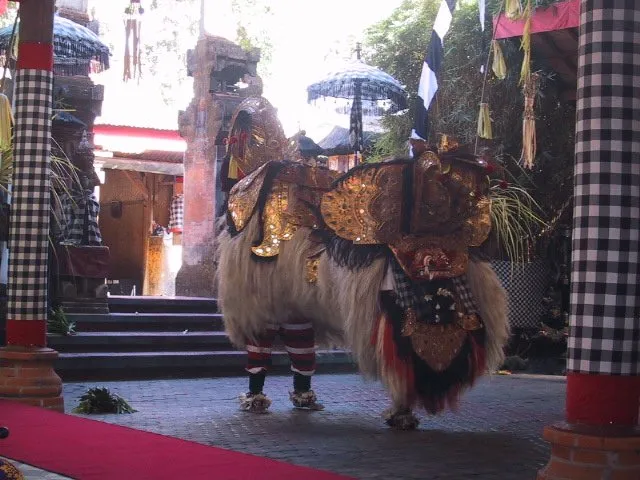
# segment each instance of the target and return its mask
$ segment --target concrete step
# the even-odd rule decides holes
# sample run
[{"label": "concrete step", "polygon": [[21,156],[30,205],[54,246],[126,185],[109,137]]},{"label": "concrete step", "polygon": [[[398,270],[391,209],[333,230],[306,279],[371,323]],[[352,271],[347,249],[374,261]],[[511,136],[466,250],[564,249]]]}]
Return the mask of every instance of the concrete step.
[{"label": "concrete step", "polygon": [[177,312],[165,313],[152,312],[128,313],[121,312],[106,314],[79,314],[75,313],[67,315],[68,319],[76,323],[76,332],[105,332],[128,331],[219,331],[223,330],[222,315],[217,313],[181,313]]},{"label": "concrete step", "polygon": [[48,346],[60,352],[69,353],[88,352],[86,353],[109,352],[166,351],[177,350],[190,351],[229,350],[233,348],[226,334],[222,331],[190,331],[186,330],[181,332],[171,331],[163,331],[151,332],[147,331],[105,332],[80,332],[71,336],[65,336],[49,334],[47,340]]},{"label": "concrete step", "polygon": [[[246,363],[246,351],[180,351],[73,353],[61,353],[54,368],[64,381],[89,379],[93,380],[114,379],[209,377],[243,374]],[[318,371],[326,372],[347,371],[355,371],[349,352],[341,350],[318,350],[317,355]],[[272,353],[273,371],[285,371],[289,369],[288,355],[283,351],[276,351]]]},{"label": "concrete step", "polygon": [[210,298],[184,297],[163,297],[141,296],[110,296],[108,299],[109,311],[118,313],[135,312],[143,313],[144,312],[150,313],[154,312],[161,313],[175,312],[182,313],[213,313],[217,312],[217,303],[216,299]]}]

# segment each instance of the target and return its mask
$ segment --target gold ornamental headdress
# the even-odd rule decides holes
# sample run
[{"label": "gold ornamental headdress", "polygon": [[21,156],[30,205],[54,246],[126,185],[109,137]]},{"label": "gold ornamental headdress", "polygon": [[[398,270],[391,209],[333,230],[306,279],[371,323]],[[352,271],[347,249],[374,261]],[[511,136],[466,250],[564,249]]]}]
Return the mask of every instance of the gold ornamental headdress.
[{"label": "gold ornamental headdress", "polygon": [[287,139],[277,115],[276,109],[264,97],[250,97],[241,102],[232,118],[230,133],[227,141],[230,158],[230,169],[238,169],[237,178],[242,178],[269,161],[284,159],[284,153],[287,146]]}]

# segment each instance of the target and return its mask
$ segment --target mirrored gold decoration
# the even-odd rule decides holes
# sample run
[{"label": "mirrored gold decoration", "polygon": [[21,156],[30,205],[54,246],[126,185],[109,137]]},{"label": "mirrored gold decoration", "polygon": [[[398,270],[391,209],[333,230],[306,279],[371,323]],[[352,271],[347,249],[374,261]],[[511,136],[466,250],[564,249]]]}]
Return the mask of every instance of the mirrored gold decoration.
[{"label": "mirrored gold decoration", "polygon": [[491,228],[487,178],[483,163],[474,156],[456,153],[457,144],[444,136],[441,148],[444,153],[424,152],[415,161],[397,162],[363,165],[336,182],[333,188],[322,196],[321,210],[324,221],[338,236],[358,244],[388,244],[405,271],[414,279],[451,278],[465,272],[468,259],[468,247],[481,245],[487,238]]},{"label": "mirrored gold decoration", "polygon": [[359,244],[378,244],[390,242],[399,235],[401,227],[401,212],[403,201],[402,172],[411,165],[403,162],[402,164],[386,164],[369,165],[349,173],[331,190],[322,196],[321,209],[325,223],[341,237]]},{"label": "mirrored gold decoration", "polygon": [[289,199],[289,185],[280,181],[274,181],[273,185],[266,202],[263,214],[263,239],[260,245],[251,248],[253,253],[261,257],[273,257],[279,254],[281,241],[289,240],[298,228],[290,223],[287,218],[286,211],[288,207]]},{"label": "mirrored gold decoration", "polygon": [[229,151],[237,165],[244,175],[247,175],[262,165],[270,161],[284,160],[285,152],[288,142],[281,124],[277,116],[277,110],[264,97],[251,97],[241,101],[232,118],[230,135],[228,139]]},{"label": "mirrored gold decoration", "polygon": [[267,164],[256,170],[233,186],[229,194],[228,209],[232,220],[237,231],[242,231],[253,214],[261,190],[267,173]]},{"label": "mirrored gold decoration", "polygon": [[418,322],[415,313],[412,309],[408,309],[405,313],[405,319],[402,331],[403,336],[409,336],[414,350],[419,357],[436,372],[442,372],[448,368],[461,350],[468,336],[468,332],[457,324],[429,324]]}]

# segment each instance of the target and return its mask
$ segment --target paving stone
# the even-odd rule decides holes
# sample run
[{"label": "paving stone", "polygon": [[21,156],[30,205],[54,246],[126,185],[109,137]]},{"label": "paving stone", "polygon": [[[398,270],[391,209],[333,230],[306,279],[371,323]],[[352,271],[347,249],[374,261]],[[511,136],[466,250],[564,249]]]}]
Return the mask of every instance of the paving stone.
[{"label": "paving stone", "polygon": [[422,415],[419,430],[412,432],[394,432],[382,422],[381,414],[390,404],[381,384],[364,380],[357,374],[315,375],[313,387],[326,409],[320,413],[293,410],[287,396],[291,383],[291,376],[273,376],[266,379],[265,392],[273,401],[271,413],[259,415],[238,411],[237,396],[248,389],[245,377],[88,383],[68,383],[64,385],[65,407],[68,413],[77,405],[78,399],[89,387],[105,386],[127,400],[139,412],[129,415],[90,415],[94,419],[302,465],[329,470],[363,479],[482,479],[519,480],[532,479],[548,459],[549,449],[541,437],[543,426],[563,418],[565,391],[565,383],[561,377],[498,376],[482,380],[462,398],[457,412],[448,412],[436,417]]}]

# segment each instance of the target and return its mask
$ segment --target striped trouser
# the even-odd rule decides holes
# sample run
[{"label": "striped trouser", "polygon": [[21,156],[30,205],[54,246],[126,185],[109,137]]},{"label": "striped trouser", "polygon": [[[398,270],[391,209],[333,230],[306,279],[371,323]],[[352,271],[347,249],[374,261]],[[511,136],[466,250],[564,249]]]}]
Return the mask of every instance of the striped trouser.
[{"label": "striped trouser", "polygon": [[271,365],[271,355],[273,343],[277,334],[279,334],[284,343],[291,362],[291,370],[305,376],[310,376],[314,374],[316,365],[314,331],[311,323],[302,323],[298,324],[287,323],[279,325],[270,325],[264,333],[254,340],[247,339],[246,347],[248,355],[247,372],[254,374],[267,370]]}]

